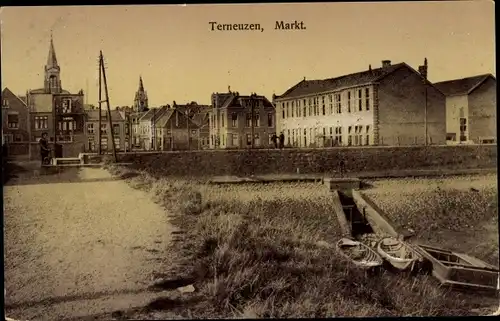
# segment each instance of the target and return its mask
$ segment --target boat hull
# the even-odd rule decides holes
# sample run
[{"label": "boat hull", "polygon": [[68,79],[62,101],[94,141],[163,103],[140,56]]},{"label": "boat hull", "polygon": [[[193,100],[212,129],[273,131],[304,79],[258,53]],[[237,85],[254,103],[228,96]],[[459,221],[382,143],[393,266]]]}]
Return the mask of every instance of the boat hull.
[{"label": "boat hull", "polygon": [[336,247],[338,252],[343,256],[359,267],[368,269],[378,267],[383,264],[383,260],[377,252],[372,249],[361,242],[355,241],[348,239],[344,238],[338,241]]},{"label": "boat hull", "polygon": [[380,240],[377,244],[376,248],[379,255],[397,269],[402,271],[409,270],[413,270],[417,265],[419,263],[423,261],[423,257],[417,252],[408,244],[400,240],[396,239],[392,237],[385,237]]}]

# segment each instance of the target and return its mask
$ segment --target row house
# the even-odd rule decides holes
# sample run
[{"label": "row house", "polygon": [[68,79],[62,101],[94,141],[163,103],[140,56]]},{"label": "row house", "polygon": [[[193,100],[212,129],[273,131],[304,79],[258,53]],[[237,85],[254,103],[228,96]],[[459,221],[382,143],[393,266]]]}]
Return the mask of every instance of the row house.
[{"label": "row house", "polygon": [[496,78],[490,74],[485,74],[476,76],[434,83],[434,85],[446,95],[446,139],[448,144],[487,143],[496,143],[497,127],[496,111],[497,107],[496,102]]},{"label": "row house", "polygon": [[[137,119],[135,129],[133,133],[134,140],[139,143],[135,145],[144,150],[155,150],[159,148],[157,144],[156,147],[154,143],[155,139],[154,135],[158,120],[168,109],[169,111],[169,106],[163,106],[159,108],[151,108],[145,112]],[[133,115],[132,118],[136,118]]]},{"label": "row house", "polygon": [[178,104],[174,101],[172,105],[173,108],[186,115],[198,126],[199,132],[197,135],[199,135],[198,140],[198,149],[205,149],[209,148],[209,139],[210,135],[209,126],[209,113],[212,107],[208,105],[203,105],[193,101],[187,104]]},{"label": "row house", "polygon": [[199,145],[199,126],[186,114],[174,107],[165,109],[167,110],[158,117],[154,128],[155,132],[154,138],[155,142],[155,148],[158,150],[189,150],[198,149]]},{"label": "row house", "polygon": [[245,95],[241,95],[237,92],[231,92],[230,87],[227,93],[216,93],[212,94],[212,106],[209,120],[210,148],[224,149],[241,148],[266,148],[272,146],[272,136],[276,134],[275,119],[275,109],[273,104],[265,97],[257,94]]},{"label": "row house", "polygon": [[28,114],[28,107],[26,103],[23,99],[16,95],[8,88],[4,88],[1,95],[2,103],[2,139],[3,143],[20,142],[24,142],[29,141]]},{"label": "row house", "polygon": [[127,115],[123,112],[119,110],[111,110],[111,129],[109,126],[108,110],[101,110],[101,125],[99,126],[99,109],[94,109],[92,110],[86,110],[86,125],[85,127],[87,140],[85,148],[85,151],[90,152],[98,152],[99,142],[99,131],[100,129],[101,141],[101,152],[105,153],[112,151],[112,141],[114,140],[115,147],[117,151],[129,151],[129,128],[127,120]]},{"label": "row house", "polygon": [[303,80],[279,96],[273,96],[273,102],[276,106],[277,130],[284,133],[286,146],[307,147],[365,145],[405,145],[424,144],[427,136],[427,143],[443,144],[445,140],[445,96],[427,80],[427,58],[417,71],[405,63],[391,64],[390,60],[384,60],[380,68],[372,69],[370,64],[368,70],[339,77],[321,80]]}]

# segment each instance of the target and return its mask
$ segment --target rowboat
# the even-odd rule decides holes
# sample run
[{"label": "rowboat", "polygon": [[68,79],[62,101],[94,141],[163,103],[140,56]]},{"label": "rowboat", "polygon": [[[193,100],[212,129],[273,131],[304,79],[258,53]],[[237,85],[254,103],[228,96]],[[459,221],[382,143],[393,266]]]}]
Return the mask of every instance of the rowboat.
[{"label": "rowboat", "polygon": [[365,268],[369,268],[381,266],[383,263],[383,259],[372,249],[364,244],[363,243],[346,238],[341,238],[337,243],[337,249],[339,253],[350,260],[356,265]]},{"label": "rowboat", "polygon": [[401,240],[399,240],[393,237],[384,237],[378,242],[377,247],[377,251],[380,256],[384,259],[388,261],[391,265],[400,270],[405,270],[409,268],[413,269],[416,263],[422,261],[423,257],[417,252],[408,244]]}]

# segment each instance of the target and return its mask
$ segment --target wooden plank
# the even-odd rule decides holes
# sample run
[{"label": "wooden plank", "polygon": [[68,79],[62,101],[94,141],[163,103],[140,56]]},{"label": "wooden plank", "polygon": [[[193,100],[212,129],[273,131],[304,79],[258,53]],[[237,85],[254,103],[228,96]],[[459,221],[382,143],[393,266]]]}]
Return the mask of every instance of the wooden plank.
[{"label": "wooden plank", "polygon": [[366,219],[369,223],[374,231],[379,234],[384,234],[389,235],[396,238],[401,238],[403,235],[402,231],[382,213],[382,210],[378,207],[360,192],[352,189],[352,196],[355,203],[359,211],[364,214]]},{"label": "wooden plank", "polygon": [[333,209],[337,216],[343,237],[350,237],[352,234],[352,230],[351,225],[348,221],[345,215],[338,191],[335,189],[332,193],[333,203]]}]

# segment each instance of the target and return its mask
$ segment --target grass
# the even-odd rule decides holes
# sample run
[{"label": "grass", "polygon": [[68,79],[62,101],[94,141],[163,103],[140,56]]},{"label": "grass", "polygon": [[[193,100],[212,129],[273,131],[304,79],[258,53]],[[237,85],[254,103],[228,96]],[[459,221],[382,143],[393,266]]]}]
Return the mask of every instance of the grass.
[{"label": "grass", "polygon": [[[173,244],[173,252],[178,255],[179,265],[169,273],[196,278],[195,287],[201,301],[182,311],[182,316],[192,318],[266,318],[358,316],[422,316],[471,315],[470,309],[480,306],[467,296],[437,287],[434,279],[426,275],[412,276],[387,272],[371,274],[357,268],[337,255],[331,246],[339,238],[339,230],[327,192],[313,184],[273,184],[267,185],[218,187],[164,179],[154,179],[145,172],[140,172],[138,176],[128,178],[129,183],[135,187],[149,191],[155,201],[162,204],[174,214],[172,222],[184,232],[183,237]],[[110,167],[115,175],[123,175],[128,169]]]}]

